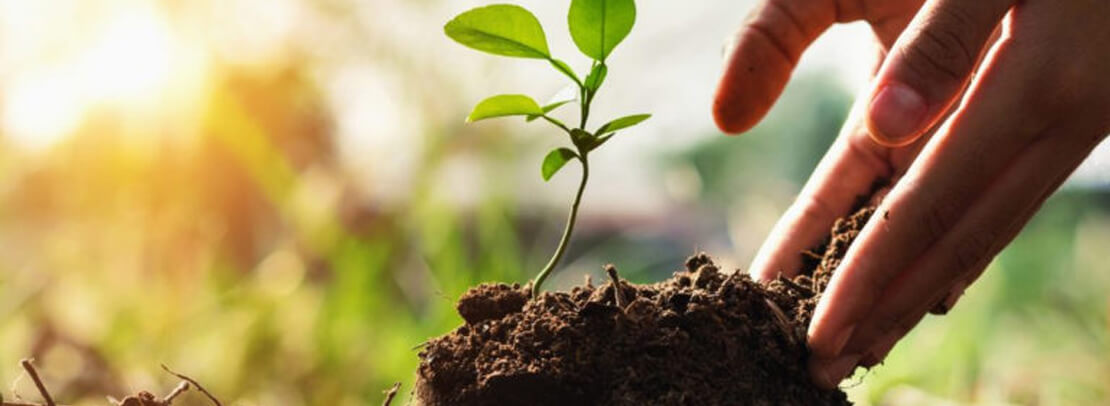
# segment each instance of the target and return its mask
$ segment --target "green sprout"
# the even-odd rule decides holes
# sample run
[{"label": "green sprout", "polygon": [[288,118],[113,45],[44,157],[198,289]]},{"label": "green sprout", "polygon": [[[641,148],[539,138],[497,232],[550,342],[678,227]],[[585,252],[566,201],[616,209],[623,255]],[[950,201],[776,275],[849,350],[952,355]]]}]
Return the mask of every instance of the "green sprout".
[{"label": "green sprout", "polygon": [[[522,116],[529,122],[542,119],[566,133],[574,148],[557,148],[546,155],[541,166],[542,177],[546,181],[573,159],[582,164],[582,175],[559,245],[549,261],[532,282],[532,296],[537,297],[544,281],[558,264],[565,252],[576,221],[580,202],[589,177],[588,154],[607,142],[619,131],[638,124],[650,118],[649,114],[630,115],[608,122],[591,132],[586,129],[590,115],[591,104],[605,80],[608,72],[606,61],[616,46],[625,39],[633,27],[636,16],[635,0],[571,0],[568,16],[570,34],[578,49],[592,60],[591,68],[583,81],[566,62],[551,56],[543,28],[536,17],[529,11],[517,5],[499,4],[476,8],[458,15],[444,27],[446,35],[465,46],[499,56],[545,60],[556,70],[570,79],[578,88],[577,99],[556,101],[542,106],[529,96],[512,94],[493,96],[479,103],[467,118],[468,122],[507,116]],[[559,108],[576,101],[580,107],[579,124],[575,127],[569,126],[548,114]]]}]

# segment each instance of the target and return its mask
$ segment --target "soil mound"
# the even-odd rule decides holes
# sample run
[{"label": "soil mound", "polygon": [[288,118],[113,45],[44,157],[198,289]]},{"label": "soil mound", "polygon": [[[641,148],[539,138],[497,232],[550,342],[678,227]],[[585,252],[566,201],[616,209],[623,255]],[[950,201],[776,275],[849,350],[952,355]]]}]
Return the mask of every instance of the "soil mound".
[{"label": "soil mound", "polygon": [[802,274],[792,279],[781,278],[763,286],[744,274],[722,272],[705,253],[687,259],[684,269],[663,282],[647,285],[611,281],[596,287],[588,283],[566,292],[548,292],[531,301],[526,289],[516,285],[481,285],[464,294],[457,306],[467,323],[448,335],[430,340],[420,354],[416,397],[426,405],[503,405],[774,404],[850,404],[840,390],[821,390],[811,384],[806,368],[805,334],[817,301],[850,244],[874,210],[866,208],[836,223],[826,243],[802,254],[805,259]]}]

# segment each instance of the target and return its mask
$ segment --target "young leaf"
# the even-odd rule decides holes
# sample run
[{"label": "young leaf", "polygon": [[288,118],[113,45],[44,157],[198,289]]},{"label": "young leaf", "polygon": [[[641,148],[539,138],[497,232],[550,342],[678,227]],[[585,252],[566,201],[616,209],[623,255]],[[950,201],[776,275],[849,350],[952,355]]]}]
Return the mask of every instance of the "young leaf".
[{"label": "young leaf", "polygon": [[[572,99],[570,100],[564,100],[556,102],[543,106],[541,110],[545,114],[549,113],[562,106],[571,102],[576,101]],[[529,115],[526,120],[529,122],[533,121],[542,116],[540,115]]]},{"label": "young leaf", "polygon": [[604,61],[612,51],[630,32],[635,22],[636,10],[634,0],[572,0],[568,18],[570,33],[577,47],[586,55],[598,61]]},{"label": "young leaf", "polygon": [[444,28],[446,35],[463,45],[480,51],[503,56],[542,59],[550,59],[550,53],[543,28],[533,14],[520,6],[502,4],[477,8],[464,12],[446,24]]},{"label": "young leaf", "polygon": [[550,59],[552,65],[558,70],[574,81],[577,84],[582,83],[571,67],[565,62],[561,60],[557,59]]},{"label": "young leaf", "polygon": [[575,128],[571,130],[571,136],[572,142],[576,145],[583,145],[582,143],[586,142],[593,138],[594,136],[588,132],[580,129]]},{"label": "young leaf", "polygon": [[633,115],[619,118],[608,123],[599,128],[596,135],[600,136],[604,134],[613,132],[636,125],[650,118],[651,114],[640,114],[638,115]]},{"label": "young leaf", "polygon": [[557,102],[552,103],[542,107],[542,109],[545,114],[550,112],[562,106],[575,101],[574,98],[570,100],[565,100]]},{"label": "young leaf", "polygon": [[491,118],[510,116],[521,116],[542,115],[544,113],[540,106],[530,97],[522,95],[498,95],[486,99],[478,104],[467,118],[467,122],[473,122]]},{"label": "young leaf", "polygon": [[567,148],[558,148],[558,149],[551,151],[545,158],[542,165],[542,176],[545,181],[549,181],[552,176],[556,173],[569,161],[578,157],[575,152]]},{"label": "young leaf", "polygon": [[591,93],[596,92],[601,86],[607,75],[607,66],[602,63],[594,66],[590,73],[586,78],[585,83],[586,88],[589,89]]}]

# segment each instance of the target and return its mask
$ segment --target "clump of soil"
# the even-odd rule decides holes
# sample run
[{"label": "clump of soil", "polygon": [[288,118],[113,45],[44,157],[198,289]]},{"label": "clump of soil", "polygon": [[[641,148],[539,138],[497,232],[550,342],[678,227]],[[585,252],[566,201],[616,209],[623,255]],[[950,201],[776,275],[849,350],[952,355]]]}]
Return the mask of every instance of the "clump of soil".
[{"label": "clump of soil", "polygon": [[664,282],[640,286],[617,280],[595,287],[588,283],[566,292],[547,292],[530,301],[528,290],[517,285],[483,285],[466,292],[457,305],[467,323],[445,336],[430,340],[420,354],[416,397],[427,405],[708,404],[850,404],[840,390],[822,390],[812,385],[806,367],[805,333],[819,297],[845,253],[873,210],[864,208],[848,218],[837,221],[827,241],[804,254],[804,268],[797,277],[759,284],[745,274],[722,272],[705,253],[687,259],[685,268]]}]

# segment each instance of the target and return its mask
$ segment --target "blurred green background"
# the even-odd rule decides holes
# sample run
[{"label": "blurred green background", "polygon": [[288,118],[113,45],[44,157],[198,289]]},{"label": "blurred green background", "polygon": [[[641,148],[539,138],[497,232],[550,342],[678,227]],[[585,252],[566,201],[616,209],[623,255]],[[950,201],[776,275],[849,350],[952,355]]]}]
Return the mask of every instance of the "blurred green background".
[{"label": "blurred green background", "polygon": [[[441,26],[455,14],[482,2],[422,0],[193,0],[187,1],[103,0],[0,1],[0,386],[33,400],[36,392],[18,367],[19,358],[34,356],[55,397],[67,404],[91,405],[141,389],[163,393],[176,383],[157,368],[162,362],[203,382],[228,403],[240,405],[377,404],[393,381],[402,381],[402,401],[413,382],[417,345],[460,324],[451,304],[467,287],[483,281],[524,281],[542,266],[558,238],[578,169],[544,183],[538,174],[542,154],[563,140],[555,133],[513,120],[463,125],[471,104],[490,94],[519,91],[543,100],[561,90],[560,76],[541,63],[492,58],[461,48],[443,36]],[[703,249],[731,268],[744,266],[836,134],[870,62],[866,26],[837,27],[804,58],[794,81],[764,123],[742,138],[721,137],[709,120],[709,104],[724,41],[753,3],[715,0],[688,4],[641,1],[638,27],[610,61],[610,77],[597,104],[599,117],[651,111],[656,118],[594,155],[594,175],[568,256],[550,286],[571,286],[609,262],[640,283],[665,278],[688,255]],[[1106,166],[1094,161],[1054,197],[948,317],[928,319],[849,393],[860,404],[1096,404],[1110,400],[1110,203]],[[545,23],[553,52],[582,71],[588,66],[565,35],[565,2],[521,1]]]}]

